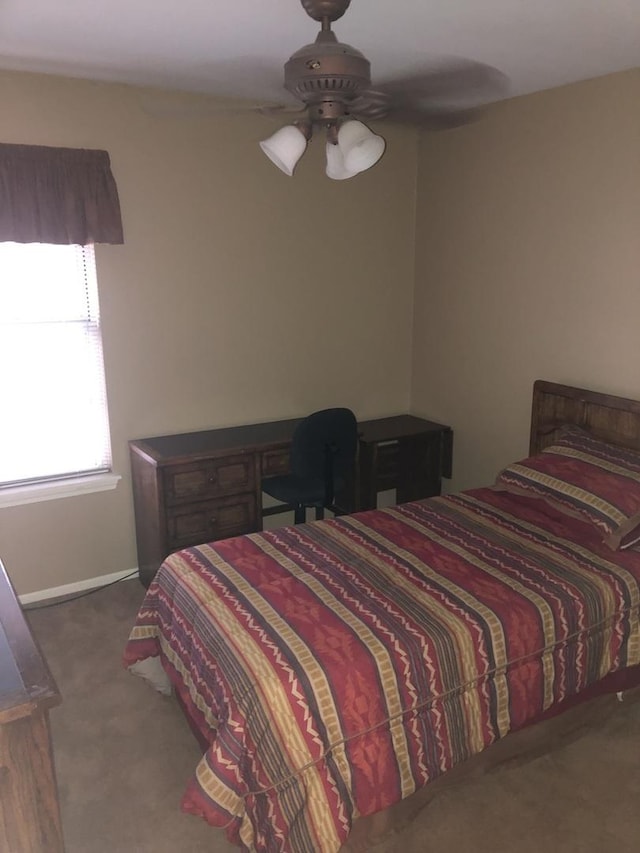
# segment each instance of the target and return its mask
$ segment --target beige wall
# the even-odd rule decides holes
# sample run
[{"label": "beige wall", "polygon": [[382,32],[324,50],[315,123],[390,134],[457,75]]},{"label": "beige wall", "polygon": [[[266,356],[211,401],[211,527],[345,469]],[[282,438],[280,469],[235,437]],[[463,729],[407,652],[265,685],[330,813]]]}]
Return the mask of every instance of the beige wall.
[{"label": "beige wall", "polygon": [[109,149],[120,192],[127,243],[122,247],[98,246],[97,255],[115,469],[124,476],[116,491],[0,510],[0,551],[21,594],[136,567],[127,449],[128,438],[297,415],[316,407],[345,403],[364,418],[407,409],[450,423],[455,428],[454,489],[488,483],[502,465],[526,453],[532,382],[539,377],[640,398],[640,70],[501,103],[478,125],[423,137],[418,151],[414,134],[385,126],[389,150],[378,167],[350,182],[330,182],[322,173],[322,145],[312,145],[293,180],[281,175],[256,149],[256,141],[278,126],[247,115],[186,118],[147,114],[141,107],[142,89],[24,74],[0,74],[1,141]]},{"label": "beige wall", "polygon": [[486,119],[474,126],[422,138],[419,155],[412,400],[413,411],[449,422],[455,430],[453,489],[490,483],[500,467],[527,453],[532,381],[541,378],[640,399],[640,69],[497,104]]},{"label": "beige wall", "polygon": [[27,74],[0,74],[1,141],[8,142],[108,149],[120,193],[126,245],[96,248],[115,471],[124,477],[115,491],[0,510],[0,553],[20,593],[49,588],[104,574],[136,568],[136,556],[126,441],[134,437],[294,416],[325,406],[347,404],[362,418],[388,414],[409,408],[417,140],[413,132],[387,128],[388,152],[378,167],[348,182],[334,182],[324,177],[320,139],[310,147],[293,180],[281,174],[260,152],[256,143],[279,125],[259,117],[218,115],[194,118],[147,114],[141,107],[144,92],[135,88]]}]

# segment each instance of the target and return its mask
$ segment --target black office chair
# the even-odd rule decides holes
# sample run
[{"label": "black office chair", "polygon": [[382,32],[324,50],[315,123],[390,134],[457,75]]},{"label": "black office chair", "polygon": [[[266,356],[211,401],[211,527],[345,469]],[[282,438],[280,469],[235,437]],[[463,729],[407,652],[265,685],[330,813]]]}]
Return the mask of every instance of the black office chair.
[{"label": "black office chair", "polygon": [[284,503],[281,507],[273,508],[270,512],[293,508],[295,525],[306,521],[306,507],[316,507],[315,519],[323,519],[325,507],[337,514],[343,512],[335,503],[335,496],[352,481],[358,441],[357,421],[352,411],[346,408],[332,408],[313,413],[302,420],[294,430],[290,454],[290,473],[265,479],[262,483],[262,491]]}]

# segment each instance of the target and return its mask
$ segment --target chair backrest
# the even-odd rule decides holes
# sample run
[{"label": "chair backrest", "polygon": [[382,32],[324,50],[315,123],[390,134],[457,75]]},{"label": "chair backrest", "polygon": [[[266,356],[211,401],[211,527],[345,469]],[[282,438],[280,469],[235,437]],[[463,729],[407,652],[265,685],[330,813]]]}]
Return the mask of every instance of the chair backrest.
[{"label": "chair backrest", "polygon": [[334,485],[341,484],[353,468],[358,442],[358,433],[356,417],[352,411],[347,408],[331,408],[312,413],[301,421],[293,433],[291,449],[291,471],[296,476],[309,481],[321,481],[325,483],[327,500],[332,503],[334,496]]}]

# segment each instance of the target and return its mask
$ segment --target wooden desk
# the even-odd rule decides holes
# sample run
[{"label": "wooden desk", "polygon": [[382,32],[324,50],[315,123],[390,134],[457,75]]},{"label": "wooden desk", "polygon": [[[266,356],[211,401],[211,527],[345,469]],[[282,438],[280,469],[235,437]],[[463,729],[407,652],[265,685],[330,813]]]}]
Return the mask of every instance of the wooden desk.
[{"label": "wooden desk", "polygon": [[377,493],[389,489],[396,488],[396,502],[400,503],[440,495],[442,477],[450,478],[452,474],[453,433],[449,427],[409,415],[400,415],[386,418],[367,421],[360,424],[359,462],[359,473],[357,510],[375,508],[377,504]]},{"label": "wooden desk", "polygon": [[34,641],[4,567],[0,561],[0,850],[9,853],[63,853],[64,847],[50,737],[48,714],[50,708],[60,702],[60,697],[50,672]]},{"label": "wooden desk", "polygon": [[[289,472],[289,446],[299,418],[266,423],[148,438],[129,442],[132,475],[139,571],[142,582],[147,586],[164,558],[173,551],[205,542],[261,530],[263,516],[261,483],[263,478]],[[442,476],[451,477],[452,433],[449,427],[409,415],[391,417],[361,422],[356,488],[344,508],[350,512],[375,507],[377,492],[396,487],[398,503],[440,494]]]}]

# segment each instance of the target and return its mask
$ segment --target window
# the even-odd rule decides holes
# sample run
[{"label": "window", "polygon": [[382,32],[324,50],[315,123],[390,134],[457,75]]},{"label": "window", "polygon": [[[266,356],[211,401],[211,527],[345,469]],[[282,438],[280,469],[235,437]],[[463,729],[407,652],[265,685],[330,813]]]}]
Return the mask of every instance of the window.
[{"label": "window", "polygon": [[0,242],[0,398],[3,402],[0,417],[0,489],[61,480],[111,471],[111,455],[104,376],[100,322],[93,246]]}]

